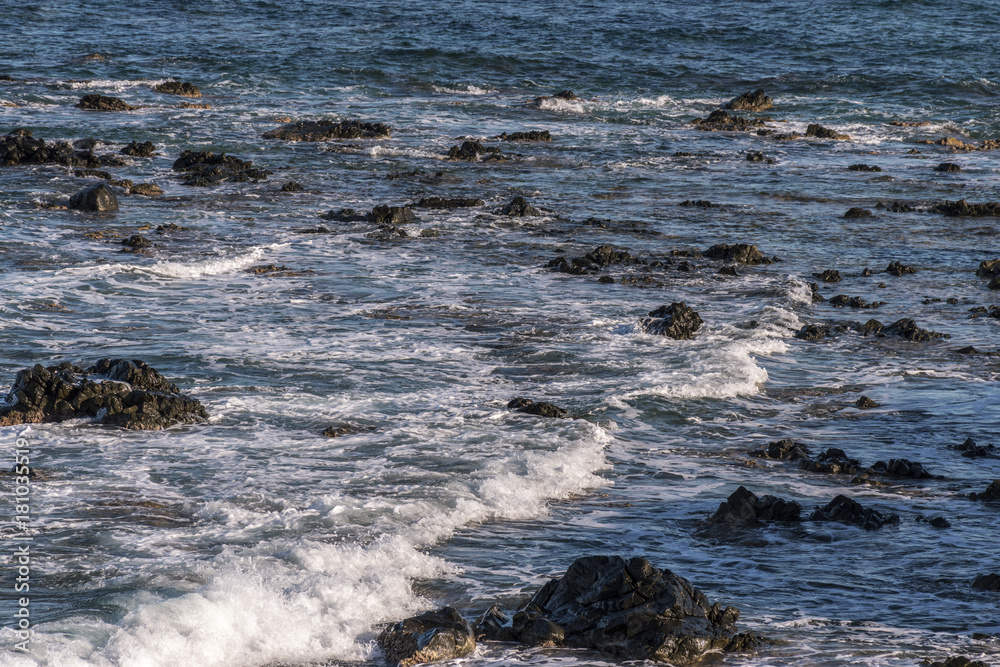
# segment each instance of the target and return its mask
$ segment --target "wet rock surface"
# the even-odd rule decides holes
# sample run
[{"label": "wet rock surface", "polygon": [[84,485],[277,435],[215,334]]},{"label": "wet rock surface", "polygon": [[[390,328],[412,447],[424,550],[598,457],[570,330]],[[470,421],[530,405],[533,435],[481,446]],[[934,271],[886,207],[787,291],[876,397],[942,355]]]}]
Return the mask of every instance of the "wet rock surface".
[{"label": "wet rock surface", "polygon": [[46,143],[44,139],[34,137],[32,131],[24,128],[20,128],[11,131],[0,140],[0,164],[5,166],[47,164],[60,164],[65,166],[91,168],[101,166],[100,158],[94,156],[92,146],[78,149],[65,141]]},{"label": "wet rock surface", "polygon": [[992,444],[984,445],[979,445],[976,441],[971,438],[967,438],[962,444],[956,445],[949,445],[948,448],[961,452],[962,457],[969,458],[979,458],[994,455],[997,450],[996,446]]},{"label": "wet rock surface", "polygon": [[880,172],[883,170],[879,167],[862,163],[859,163],[848,166],[848,171],[861,172]]},{"label": "wet rock surface", "polygon": [[446,209],[481,206],[485,204],[485,200],[474,198],[462,198],[454,197],[450,198],[442,197],[423,197],[418,201],[410,205],[411,207],[437,209]]},{"label": "wet rock surface", "polygon": [[800,521],[802,508],[798,502],[784,500],[771,495],[758,496],[743,486],[739,486],[709,519],[710,523],[750,527],[759,525],[765,521]]},{"label": "wet rock surface", "polygon": [[472,141],[466,140],[459,146],[455,146],[450,149],[447,155],[447,159],[452,160],[475,161],[502,161],[509,158],[499,148],[485,146],[477,141]]},{"label": "wet rock surface", "polygon": [[969,496],[971,500],[987,501],[989,502],[1000,501],[1000,478],[990,483],[984,491],[978,493],[973,491]]},{"label": "wet rock surface", "polygon": [[185,395],[155,370],[143,362],[118,359],[103,359],[86,369],[67,363],[47,368],[39,365],[18,372],[12,388],[6,398],[7,405],[0,408],[0,427],[26,423],[60,422],[67,419],[89,417],[97,419],[100,423],[117,425],[127,429],[163,429],[175,424],[200,422],[207,419],[207,414],[200,402]]},{"label": "wet rock surface", "polygon": [[121,150],[121,154],[133,157],[151,157],[155,152],[155,145],[150,141],[142,142],[132,141]]},{"label": "wet rock surface", "polygon": [[963,199],[954,202],[950,201],[934,204],[927,209],[929,212],[949,216],[1000,216],[1000,202],[970,203]]},{"label": "wet rock surface", "polygon": [[583,256],[569,259],[558,257],[548,262],[547,267],[556,271],[573,275],[584,275],[598,273],[601,269],[613,265],[628,265],[639,264],[643,262],[625,250],[619,250],[610,245],[604,244]]},{"label": "wet rock surface", "polygon": [[516,397],[507,404],[508,409],[533,415],[550,418],[571,418],[570,413],[566,410],[550,403],[539,401],[534,401],[520,397]]},{"label": "wet rock surface", "polygon": [[1000,591],[1000,574],[994,573],[978,575],[972,583],[972,588],[977,590],[986,591]]},{"label": "wet rock surface", "polygon": [[888,525],[898,525],[900,520],[897,514],[885,513],[869,508],[865,508],[858,502],[844,495],[839,495],[822,508],[817,508],[810,516],[810,521],[833,521],[857,526],[869,531],[877,530]]},{"label": "wet rock surface", "polygon": [[676,339],[691,339],[704,322],[696,311],[682,302],[676,302],[669,305],[665,305],[649,312],[648,317],[641,320],[640,327],[647,333],[665,336]]},{"label": "wet rock surface", "polygon": [[201,98],[202,94],[198,86],[188,82],[167,81],[153,87],[153,91],[163,94],[167,94],[193,98]]},{"label": "wet rock surface", "polygon": [[263,134],[264,138],[288,141],[307,142],[327,141],[337,139],[387,139],[391,137],[391,128],[383,123],[374,123],[355,120],[333,121],[322,120],[318,121],[305,121],[287,124]]},{"label": "wet rock surface", "polygon": [[113,212],[119,210],[119,202],[117,197],[107,185],[99,183],[76,193],[70,198],[69,208],[78,210],[94,212]]},{"label": "wet rock surface", "polygon": [[763,89],[759,89],[751,92],[746,92],[725,103],[724,108],[732,110],[753,111],[762,111],[773,107],[773,99],[767,95]]},{"label": "wet rock surface", "polygon": [[386,661],[391,667],[409,667],[418,664],[462,657],[473,652],[476,646],[475,635],[471,626],[454,608],[445,607],[436,611],[432,611],[408,618],[385,628],[377,638],[377,643],[384,653]]},{"label": "wet rock surface", "polygon": [[760,119],[745,117],[730,113],[723,109],[717,109],[703,119],[697,119],[691,122],[699,129],[707,131],[748,131],[766,127],[766,123]]},{"label": "wet rock surface", "polygon": [[225,182],[253,182],[266,179],[272,172],[268,170],[254,167],[252,161],[246,161],[224,153],[216,154],[210,151],[198,151],[184,150],[173,164],[173,170],[190,174],[184,182],[185,185],[202,187],[214,185]]},{"label": "wet rock surface", "polygon": [[842,450],[838,448],[829,448],[814,459],[805,458],[799,461],[799,467],[805,471],[827,474],[856,474],[862,466],[858,460],[851,458]]},{"label": "wet rock surface", "polygon": [[752,265],[773,263],[774,259],[770,259],[763,255],[756,245],[741,243],[739,244],[717,244],[710,247],[703,255],[707,258]]},{"label": "wet rock surface", "polygon": [[522,131],[514,132],[509,134],[505,132],[500,135],[496,138],[502,141],[519,142],[551,142],[551,136],[549,130],[534,130],[530,131]]},{"label": "wet rock surface", "polygon": [[129,111],[138,108],[128,104],[122,100],[118,98],[96,94],[90,94],[82,97],[77,106],[82,109],[100,111]]},{"label": "wet rock surface", "polygon": [[791,460],[808,459],[810,456],[809,447],[802,443],[797,442],[791,439],[781,439],[783,440],[770,442],[763,448],[749,451],[749,455],[758,458],[763,458],[777,460]]},{"label": "wet rock surface", "polygon": [[842,216],[846,219],[850,219],[869,218],[874,216],[871,210],[858,207],[852,207]]},{"label": "wet rock surface", "polygon": [[805,134],[806,137],[812,137],[824,139],[829,139],[843,141],[850,141],[851,137],[846,134],[839,133],[834,130],[824,127],[818,124],[809,124]]},{"label": "wet rock surface", "polygon": [[518,196],[513,199],[505,205],[499,210],[499,214],[512,217],[534,217],[543,215],[540,211],[526,201],[524,197]]},{"label": "wet rock surface", "polygon": [[846,295],[837,295],[830,298],[828,302],[831,306],[838,307],[848,307],[854,309],[877,309],[886,303],[877,301],[869,302],[860,297],[850,297]]}]

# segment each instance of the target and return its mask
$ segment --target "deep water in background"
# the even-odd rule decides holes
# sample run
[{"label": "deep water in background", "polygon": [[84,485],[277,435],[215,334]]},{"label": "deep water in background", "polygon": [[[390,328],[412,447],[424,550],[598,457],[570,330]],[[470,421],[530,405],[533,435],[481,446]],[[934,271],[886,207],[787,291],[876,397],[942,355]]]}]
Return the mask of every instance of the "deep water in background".
[{"label": "deep water in background", "polygon": [[[912,665],[958,653],[998,661],[997,595],[971,590],[973,577],[997,570],[998,507],[966,499],[1000,476],[1000,458],[967,459],[951,448],[968,438],[1000,446],[1000,356],[956,354],[964,346],[999,352],[1000,318],[971,317],[970,309],[1000,305],[975,271],[980,261],[1000,256],[998,219],[888,212],[878,202],[1000,201],[999,151],[960,152],[924,142],[950,136],[974,143],[1000,138],[999,18],[992,2],[775,2],[299,2],[5,3],[0,27],[0,134],[22,126],[47,141],[98,138],[100,154],[116,154],[128,141],[153,141],[158,154],[107,169],[117,178],[161,185],[160,197],[122,196],[120,213],[105,217],[52,208],[95,180],[58,166],[0,167],[0,392],[24,366],[117,357],[144,359],[206,405],[211,422],[154,432],[124,432],[81,421],[1,429],[3,447],[25,436],[46,479],[32,482],[36,561],[32,574],[33,653],[12,652],[12,593],[0,608],[1,665],[257,665],[380,660],[372,641],[381,623],[449,603],[471,616],[497,601],[512,607],[579,556],[592,553],[641,554],[689,579],[711,598],[741,608],[741,626],[776,639],[757,656],[726,656],[731,665]],[[901,517],[901,526],[873,532],[831,523],[772,526],[725,535],[705,531],[705,519],[740,485],[815,507],[842,493]],[[896,457],[922,461],[938,478],[868,486],[770,461],[748,466],[747,451],[782,438],[842,449],[867,464]],[[770,139],[751,133],[703,132],[690,125],[739,93],[759,88],[776,99],[769,126],[800,134],[813,122],[850,134],[852,141]],[[447,210],[419,209],[404,238],[372,239],[373,225],[319,220],[329,210],[405,204],[430,196],[477,197],[484,205]],[[185,186],[170,166],[184,149],[224,151],[275,172],[266,182]],[[357,119],[391,124],[392,139],[294,143],[261,138],[285,120]],[[793,337],[807,323],[870,319],[889,323],[906,316],[951,338],[919,343],[849,333],[813,342]],[[545,269],[551,258],[580,256],[605,242],[668,267],[610,267],[615,285]],[[782,261],[718,276],[719,263],[694,257],[689,273],[670,252],[749,242]],[[680,300],[697,309],[706,324],[691,341],[643,334],[638,321],[654,308]],[[483,645],[472,664],[605,664],[594,654]],[[828,268],[844,277],[818,291],[887,302],[876,310],[855,311],[812,301],[809,284]],[[504,147],[508,162],[447,162],[447,151],[467,138]],[[515,395],[556,403],[577,418],[549,421],[505,409]],[[141,108],[127,113],[90,113],[74,106],[87,93],[111,94]],[[170,78],[200,85],[198,101],[158,94],[151,87]],[[497,143],[500,132],[550,130],[552,143]],[[497,211],[520,195],[546,215],[513,219]],[[154,242],[146,254],[121,253],[121,240],[136,233]],[[288,267],[290,275],[257,275],[244,270],[267,263]],[[326,439],[323,429],[348,422],[356,435]],[[883,272],[892,260],[917,268],[910,276]],[[842,218],[855,205],[875,211],[873,219]],[[567,89],[579,99],[530,102]],[[962,165],[958,174],[933,171],[945,160]],[[881,404],[874,410],[853,407],[862,394]],[[882,172],[848,172],[857,162],[878,165]],[[920,519],[948,517],[947,531]],[[774,163],[746,160],[756,150]]]}]

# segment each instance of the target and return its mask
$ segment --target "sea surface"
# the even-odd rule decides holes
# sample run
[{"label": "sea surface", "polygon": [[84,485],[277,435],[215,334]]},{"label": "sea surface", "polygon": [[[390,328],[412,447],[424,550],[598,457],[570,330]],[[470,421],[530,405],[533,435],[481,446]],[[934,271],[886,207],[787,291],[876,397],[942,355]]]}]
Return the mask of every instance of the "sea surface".
[{"label": "sea surface", "polygon": [[[756,654],[718,656],[723,665],[910,665],[960,654],[1000,665],[999,595],[970,588],[976,575],[1000,571],[998,506],[967,499],[1000,476],[1000,457],[965,458],[951,448],[968,439],[1000,447],[1000,356],[955,353],[961,347],[1000,352],[1000,320],[969,312],[1000,303],[975,272],[980,261],[1000,257],[1000,220],[878,209],[878,202],[1000,201],[1000,151],[959,152],[931,143],[948,136],[974,143],[1000,138],[1000,15],[994,2],[916,0],[711,2],[264,1],[2,2],[0,133],[26,127],[47,141],[98,138],[97,154],[116,155],[128,141],[154,142],[157,155],[107,169],[117,178],[160,185],[161,197],[121,196],[120,212],[105,216],[55,208],[96,180],[56,165],[0,167],[0,395],[25,366],[142,358],[207,407],[209,422],[154,431],[125,431],[83,420],[0,429],[3,451],[27,438],[40,479],[32,482],[31,652],[16,652],[14,570],[5,538],[0,615],[1,665],[381,665],[374,639],[385,623],[449,604],[471,618],[496,602],[512,610],[580,555],[642,555],[741,612],[740,627],[773,639]],[[707,519],[738,486],[802,503],[806,514],[842,493],[901,520],[871,533],[846,524],[811,522],[723,532],[707,530]],[[835,446],[866,465],[893,458],[919,461],[938,478],[869,485],[747,455],[785,437],[818,451]],[[690,124],[738,94],[762,87],[775,107],[756,114],[778,132],[800,132],[815,122],[852,138],[779,140],[749,132],[705,132]],[[448,210],[420,209],[398,238],[374,239],[375,224],[320,221],[326,211],[404,204],[429,196],[476,197],[483,205]],[[171,165],[187,149],[226,152],[274,172],[265,181],[189,187]],[[387,122],[393,138],[297,143],[261,137],[284,122],[321,119]],[[483,644],[462,665],[608,665],[594,652]],[[845,332],[814,341],[794,337],[807,324],[875,319],[888,324],[904,317],[951,337],[919,342]],[[557,256],[576,257],[607,243],[663,267],[613,266],[596,275],[572,276],[545,268]],[[645,333],[639,321],[658,306],[684,301],[705,321],[690,341]],[[722,261],[671,254],[745,242],[782,261],[719,275]],[[506,161],[448,161],[448,150],[468,139],[504,149]],[[573,418],[548,419],[507,410],[513,397],[552,402]],[[89,93],[116,96],[140,109],[116,113],[87,112],[74,106]],[[811,282],[826,299],[839,294],[886,302],[874,311],[813,302]],[[200,86],[198,101],[156,93],[152,87],[170,79]],[[499,143],[497,134],[550,130],[550,143]],[[540,210],[540,217],[509,217],[497,212],[518,195]],[[124,253],[121,241],[134,233],[153,241],[146,253]],[[331,439],[320,432],[346,423],[359,432]],[[269,263],[288,268],[275,276],[245,271]],[[893,260],[915,268],[911,275],[884,273]],[[838,269],[842,281],[826,284],[813,274]],[[872,210],[872,218],[844,219],[852,206]],[[941,161],[960,164],[958,174],[934,171]],[[952,524],[941,530],[921,520],[940,516]],[[8,539],[15,509],[2,504]],[[881,172],[848,171],[857,163],[880,166]],[[533,99],[568,90],[578,99]],[[862,394],[880,407],[855,408]]]}]

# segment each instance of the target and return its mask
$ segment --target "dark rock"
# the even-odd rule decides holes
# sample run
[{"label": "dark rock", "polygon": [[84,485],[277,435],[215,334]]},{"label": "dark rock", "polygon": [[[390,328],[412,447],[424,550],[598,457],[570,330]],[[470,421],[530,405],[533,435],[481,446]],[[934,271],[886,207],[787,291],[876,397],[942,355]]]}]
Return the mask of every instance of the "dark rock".
[{"label": "dark rock", "polygon": [[512,620],[498,605],[493,605],[473,622],[473,627],[476,640],[500,641],[509,642],[518,641],[512,626]]},{"label": "dark rock", "polygon": [[611,276],[606,275],[602,276],[598,279],[598,283],[605,284],[615,284],[615,279]]},{"label": "dark rock", "polygon": [[558,257],[548,262],[547,267],[560,272],[575,275],[593,274],[608,266],[618,264],[642,264],[641,260],[633,256],[626,250],[617,250],[612,246],[604,244],[583,256],[568,260],[564,257]]},{"label": "dark rock", "polygon": [[866,396],[861,396],[855,403],[856,407],[861,410],[870,409],[874,409],[880,407],[878,403]]},{"label": "dark rock", "polygon": [[995,276],[988,284],[988,289],[993,290],[1000,290],[1000,276]]},{"label": "dark rock", "polygon": [[986,591],[1000,591],[1000,574],[994,573],[978,575],[972,583],[972,588],[977,590]]},{"label": "dark rock", "polygon": [[543,215],[540,211],[531,205],[522,197],[517,196],[498,211],[502,215],[514,217],[535,216],[539,216]]},{"label": "dark rock", "polygon": [[12,131],[0,139],[0,164],[5,166],[43,164],[59,164],[72,167],[91,168],[101,166],[101,160],[93,155],[91,147],[77,151],[68,143],[64,141],[48,144],[42,139],[34,138],[30,130],[20,128]]},{"label": "dark rock", "polygon": [[795,338],[803,340],[819,340],[829,335],[829,329],[828,327],[816,324],[808,324],[810,325],[805,325],[795,334]]},{"label": "dark rock", "polygon": [[140,183],[132,185],[129,189],[129,194],[149,196],[155,196],[163,194],[164,192],[162,188],[155,184]]},{"label": "dark rock", "polygon": [[207,420],[207,414],[199,402],[180,393],[177,387],[143,362],[117,359],[103,359],[87,370],[67,363],[47,368],[38,365],[18,372],[13,386],[6,400],[7,405],[0,407],[0,426],[33,423],[57,422],[72,418],[93,417],[105,424],[113,424],[128,429],[161,429],[179,423],[191,423]]},{"label": "dark rock", "polygon": [[328,141],[334,139],[386,139],[391,137],[391,128],[383,123],[376,123],[364,122],[356,120],[334,121],[320,120],[322,121],[306,121],[288,124],[264,133],[263,138],[307,142]]},{"label": "dark rock", "polygon": [[976,660],[973,660],[964,656],[954,656],[942,661],[931,662],[927,667],[991,667],[984,662]]},{"label": "dark rock", "polygon": [[185,231],[190,229],[187,227],[177,225],[174,223],[170,223],[168,224],[162,224],[156,227],[155,232],[159,234],[165,234],[174,232],[179,231]]},{"label": "dark rock", "polygon": [[121,243],[128,248],[139,250],[151,247],[153,245],[151,241],[141,235],[135,234],[122,241]]},{"label": "dark rock", "polygon": [[807,445],[796,442],[790,439],[783,439],[781,440],[768,443],[767,447],[757,450],[750,451],[749,455],[759,458],[764,458],[780,460],[796,460],[809,458],[809,449]]},{"label": "dark rock", "polygon": [[811,295],[810,293],[812,303],[822,302],[826,300],[819,292],[819,288],[817,284],[809,281],[808,285],[810,289]]},{"label": "dark rock", "polygon": [[148,141],[140,143],[136,141],[132,141],[120,151],[121,153],[127,156],[134,157],[150,157],[154,155],[155,151],[155,145],[151,142]]},{"label": "dark rock", "polygon": [[462,657],[473,652],[476,645],[474,632],[470,624],[454,609],[449,606],[436,611],[427,612],[404,620],[389,626],[378,636],[377,643],[384,653],[388,664],[395,667],[410,667],[416,664]]},{"label": "dark rock", "polygon": [[509,134],[505,132],[500,135],[497,138],[504,141],[517,142],[522,142],[526,141],[535,142],[551,142],[551,136],[548,130],[534,130],[525,132],[514,132]]},{"label": "dark rock", "polygon": [[898,261],[892,261],[887,267],[885,271],[890,274],[898,277],[907,274],[915,274],[916,270],[911,266],[903,265]]},{"label": "dark rock", "polygon": [[691,263],[686,261],[681,261],[677,266],[677,270],[683,272],[692,272],[696,269]]},{"label": "dark rock", "polygon": [[96,212],[107,212],[119,210],[118,200],[113,191],[106,185],[99,183],[74,194],[70,200],[69,207],[72,209]]},{"label": "dark rock", "polygon": [[835,448],[830,448],[814,460],[808,459],[802,459],[799,463],[800,468],[807,471],[828,474],[856,474],[861,466],[858,460],[849,458],[843,450]]},{"label": "dark rock", "polygon": [[507,405],[508,409],[533,415],[551,418],[570,418],[571,416],[567,410],[546,402],[534,401],[520,397],[511,400]]},{"label": "dark rock", "polygon": [[332,210],[320,216],[322,219],[327,220],[341,222],[362,222],[371,221],[370,214],[360,213],[353,209],[349,208],[345,208],[334,211]]},{"label": "dark rock", "polygon": [[734,262],[753,265],[760,264],[771,264],[773,260],[769,259],[762,254],[755,245],[747,244],[716,244],[705,251],[704,256],[713,259],[721,260],[727,262]]},{"label": "dark rock", "polygon": [[887,462],[879,460],[851,482],[858,483],[866,481],[873,477],[889,477],[915,479],[927,479],[935,477],[920,463],[904,459],[891,459]]},{"label": "dark rock", "polygon": [[708,520],[712,523],[720,523],[737,526],[757,526],[762,521],[800,521],[801,506],[797,502],[784,500],[768,494],[759,498],[745,487],[741,486],[728,497]]},{"label": "dark rock", "polygon": [[410,208],[395,206],[381,205],[373,208],[367,219],[370,221],[380,225],[390,225],[395,226],[412,223],[416,221],[416,217]]},{"label": "dark rock", "polygon": [[719,269],[718,274],[723,275],[735,277],[739,275],[737,272],[736,267],[732,266],[727,266]]},{"label": "dark rock", "polygon": [[868,302],[860,297],[849,297],[846,295],[838,295],[833,297],[829,301],[830,305],[836,307],[849,307],[855,309],[875,309],[880,307],[885,302]]},{"label": "dark rock", "polygon": [[955,202],[947,201],[933,205],[927,209],[929,212],[951,216],[1000,216],[1000,203],[996,202],[988,202],[976,204],[970,204],[965,199]]},{"label": "dark rock", "polygon": [[912,212],[918,210],[905,202],[895,201],[887,207],[885,207],[888,211],[896,213],[903,212]]},{"label": "dark rock", "polygon": [[736,634],[737,609],[710,604],[703,593],[669,570],[659,570],[643,558],[626,559],[615,556],[590,556],[575,560],[562,578],[549,581],[531,599],[529,607],[564,630],[566,646],[595,649],[610,658],[620,660],[654,660],[675,663],[690,663],[699,660],[706,652],[734,648],[751,649],[759,643],[755,637]]},{"label": "dark rock", "polygon": [[772,108],[773,104],[773,99],[767,95],[762,88],[752,92],[746,92],[734,98],[725,104],[724,108],[733,110],[754,111],[760,111]]},{"label": "dark rock", "polygon": [[1000,500],[1000,480],[993,480],[983,492],[979,493],[970,493],[970,500],[991,501],[996,501]]},{"label": "dark rock", "polygon": [[858,207],[852,207],[842,216],[847,219],[869,218],[874,216],[871,210]]},{"label": "dark rock", "polygon": [[481,206],[485,204],[484,200],[473,198],[455,198],[433,197],[424,197],[417,202],[410,205],[414,207],[437,209],[445,209]]},{"label": "dark rock", "polygon": [[722,109],[714,110],[708,117],[701,119],[696,119],[691,123],[696,125],[698,129],[709,131],[747,131],[753,129],[762,128],[766,127],[765,121],[758,119],[752,119],[745,117],[732,114]]},{"label": "dark rock", "polygon": [[677,205],[687,207],[714,208],[718,208],[719,205],[706,200],[686,200]]},{"label": "dark rock", "polygon": [[82,109],[102,111],[126,111],[133,110],[137,108],[132,106],[117,98],[95,94],[88,94],[81,98],[77,106]]},{"label": "dark rock", "polygon": [[827,283],[840,282],[842,279],[841,274],[836,270],[828,269],[820,273],[812,274],[816,277]]},{"label": "dark rock", "polygon": [[948,448],[963,452],[962,456],[968,458],[973,458],[989,456],[995,452],[996,448],[993,444],[985,445],[979,445],[971,438],[967,438],[961,445],[949,445]]},{"label": "dark rock", "polygon": [[324,436],[333,438],[340,437],[344,437],[373,431],[377,430],[375,426],[362,425],[350,423],[341,423],[327,427],[321,434]]},{"label": "dark rock", "polygon": [[950,334],[944,334],[919,328],[913,320],[908,318],[903,318],[883,328],[879,335],[884,336],[894,336],[902,338],[906,340],[917,342],[928,341],[937,338],[950,338]]},{"label": "dark rock", "polygon": [[813,137],[827,139],[850,141],[852,138],[848,135],[839,133],[833,130],[829,129],[817,124],[810,124],[807,128],[805,135],[807,137]]},{"label": "dark rock", "polygon": [[934,170],[940,172],[947,172],[951,173],[960,172],[962,169],[960,165],[953,163],[945,162],[936,166]]},{"label": "dark rock", "polygon": [[676,339],[691,339],[703,323],[698,313],[683,302],[673,303],[668,306],[662,306],[649,312],[649,317],[642,319],[639,326],[647,333],[666,336]]},{"label": "dark rock", "polygon": [[464,141],[461,146],[453,146],[448,153],[447,158],[451,160],[463,160],[467,161],[486,160],[503,160],[507,158],[498,147],[489,147],[483,146],[479,141]]},{"label": "dark rock", "polygon": [[198,86],[187,82],[168,81],[157,85],[153,87],[153,91],[158,93],[175,95],[193,98],[201,98],[202,94]]},{"label": "dark rock", "polygon": [[285,183],[281,186],[281,192],[300,192],[304,191],[304,187],[299,183],[294,181],[290,181]]},{"label": "dark rock", "polygon": [[245,161],[235,157],[222,154],[217,155],[209,151],[197,151],[184,150],[173,165],[173,170],[192,174],[183,184],[194,186],[206,186],[213,185],[223,182],[246,182],[264,180],[273,173],[267,169],[254,168],[251,161]]},{"label": "dark rock", "polygon": [[747,161],[751,162],[755,162],[771,164],[775,164],[775,159],[765,156],[763,152],[759,151],[753,151],[747,153],[746,157]]},{"label": "dark rock", "polygon": [[579,99],[571,90],[565,90],[550,96],[540,96],[533,99],[530,105],[536,108],[542,108],[545,101],[552,99],[556,99],[568,101],[575,101]]},{"label": "dark rock", "polygon": [[975,274],[981,278],[993,278],[1000,275],[1000,259],[994,259],[992,260],[982,260]]},{"label": "dark rock", "polygon": [[73,175],[79,178],[92,177],[98,178],[111,181],[113,178],[112,174],[106,171],[94,169],[85,169],[81,170],[75,170]]},{"label": "dark rock", "polygon": [[953,525],[945,517],[939,516],[937,517],[933,517],[927,521],[932,527],[940,529],[946,529],[951,527]]},{"label": "dark rock", "polygon": [[876,530],[886,525],[899,525],[899,517],[895,514],[886,514],[870,508],[864,508],[860,503],[843,495],[839,495],[822,508],[817,508],[810,517],[810,521],[834,521],[858,526],[866,530]]},{"label": "dark rock", "polygon": [[528,609],[517,611],[512,620],[512,631],[516,640],[522,644],[532,646],[549,647],[561,645],[565,639],[565,633],[564,629],[541,614],[539,610],[530,604]]},{"label": "dark rock", "polygon": [[849,171],[862,172],[881,172],[882,170],[880,167],[871,165],[863,164],[858,164],[850,165],[848,168]]}]

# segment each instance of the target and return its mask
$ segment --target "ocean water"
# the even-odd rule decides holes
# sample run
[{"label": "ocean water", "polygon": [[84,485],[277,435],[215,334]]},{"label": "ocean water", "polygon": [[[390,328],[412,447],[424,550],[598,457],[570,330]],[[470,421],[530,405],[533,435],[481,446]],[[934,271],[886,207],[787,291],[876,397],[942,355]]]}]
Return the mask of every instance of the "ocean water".
[{"label": "ocean water", "polygon": [[[0,67],[0,133],[24,126],[46,140],[98,138],[97,154],[115,154],[129,141],[152,141],[158,153],[108,171],[164,188],[160,197],[121,196],[121,211],[108,217],[50,208],[95,181],[58,166],[0,167],[0,393],[24,366],[117,357],[143,359],[207,406],[209,423],[128,433],[82,420],[0,429],[5,450],[23,436],[44,479],[32,483],[31,652],[16,651],[14,566],[3,560],[0,665],[263,665],[380,664],[374,638],[384,623],[448,604],[471,617],[496,602],[512,608],[583,554],[643,555],[689,579],[711,598],[741,609],[740,626],[774,639],[757,654],[719,657],[726,665],[911,665],[960,653],[997,665],[1000,646],[997,594],[971,590],[973,577],[998,570],[998,508],[966,499],[1000,476],[1000,458],[966,459],[950,448],[968,438],[1000,446],[1000,356],[956,354],[964,346],[998,352],[999,319],[970,317],[970,308],[1000,304],[975,271],[980,261],[1000,256],[998,219],[887,212],[877,202],[1000,201],[1000,153],[921,144],[950,136],[976,143],[1000,137],[999,20],[994,3],[914,0],[715,2],[199,2],[52,2],[4,4]],[[901,525],[872,532],[834,523],[770,526],[724,535],[705,531],[706,518],[740,485],[816,507],[840,493],[901,517]],[[849,476],[813,475],[781,461],[748,465],[748,451],[782,438],[843,450],[866,464],[897,457],[919,461],[941,478],[852,486]],[[817,122],[852,139],[780,141],[750,133],[703,132],[690,125],[736,95],[759,87],[776,99],[769,126],[796,133]],[[484,205],[452,210],[418,209],[405,238],[374,240],[372,224],[319,221],[329,210],[405,204],[426,196],[478,197]],[[275,172],[266,182],[184,186],[171,164],[184,149],[223,151]],[[391,124],[393,138],[300,144],[261,138],[285,120],[356,119]],[[905,316],[950,338],[919,343],[846,334],[814,342],[794,338],[804,324],[874,317],[887,324]],[[578,257],[605,242],[670,267],[609,267],[607,275],[638,277],[637,284],[604,284],[544,268],[556,256]],[[609,665],[596,653],[484,644],[463,665]],[[718,276],[719,262],[693,257],[694,272],[679,272],[672,250],[705,250],[716,243],[751,243],[783,261]],[[683,300],[706,322],[692,341],[644,334],[638,322],[652,309]],[[553,142],[504,144],[508,162],[447,161],[450,146],[525,130],[550,130]],[[854,311],[812,301],[809,283],[828,268],[844,277],[818,291],[887,302],[876,310]],[[170,79],[198,84],[210,109],[186,108],[151,87]],[[506,410],[515,395],[556,403],[575,417],[553,421]],[[141,109],[123,113],[86,112],[73,106],[89,92],[117,96]],[[545,215],[513,219],[496,211],[521,195]],[[146,254],[121,254],[121,239],[139,232],[155,243]],[[372,428],[328,439],[321,430],[342,422]],[[914,266],[917,273],[896,277],[882,272],[892,260]],[[286,265],[293,275],[247,274],[260,264]],[[843,219],[854,205],[874,210],[873,219]],[[917,520],[935,515],[953,523],[944,531]],[[569,88],[579,99],[531,101]],[[862,394],[881,404],[864,412],[853,405]],[[959,174],[933,171],[945,160],[962,165]],[[857,162],[878,165],[881,173],[847,171]],[[710,200],[713,208],[678,206],[684,200]],[[331,234],[299,233],[323,223]],[[761,150],[774,164],[746,160]],[[169,222],[187,229],[158,235]]]}]

